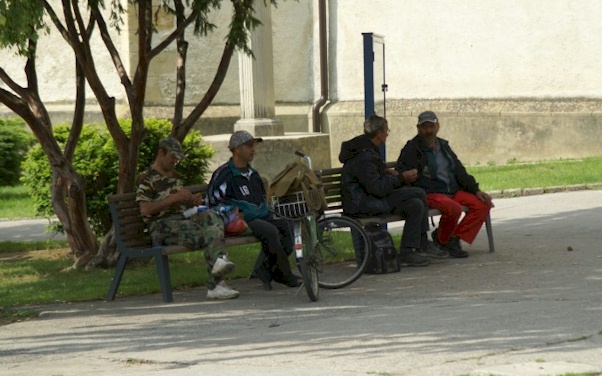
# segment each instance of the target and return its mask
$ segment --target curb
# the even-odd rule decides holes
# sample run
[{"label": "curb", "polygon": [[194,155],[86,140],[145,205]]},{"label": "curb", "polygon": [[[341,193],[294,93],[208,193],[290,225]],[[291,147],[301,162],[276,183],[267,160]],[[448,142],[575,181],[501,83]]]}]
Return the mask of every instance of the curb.
[{"label": "curb", "polygon": [[555,186],[543,188],[531,188],[499,190],[488,192],[493,198],[512,198],[517,197],[541,195],[549,193],[570,192],[586,190],[602,190],[602,183],[592,183],[590,184],[582,184],[563,186]]}]

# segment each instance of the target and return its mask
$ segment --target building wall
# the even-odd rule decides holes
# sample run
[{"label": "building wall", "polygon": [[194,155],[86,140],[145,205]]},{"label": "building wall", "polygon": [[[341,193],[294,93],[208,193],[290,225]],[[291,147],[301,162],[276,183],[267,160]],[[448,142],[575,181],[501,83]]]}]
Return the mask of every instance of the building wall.
[{"label": "building wall", "polygon": [[[600,153],[592,135],[600,135],[600,107],[602,80],[598,60],[602,53],[602,25],[594,15],[602,14],[602,2],[595,0],[454,0],[329,0],[328,5],[330,102],[322,111],[323,130],[330,133],[330,152],[334,165],[341,141],[360,132],[363,115],[363,71],[362,32],[371,32],[384,36],[386,54],[387,114],[393,129],[390,150],[398,149],[415,131],[415,116],[422,110],[431,109],[438,112],[444,121],[441,132],[459,150],[467,163],[504,163],[511,159],[574,158]],[[284,122],[286,131],[305,131],[311,128],[311,105],[320,95],[318,28],[318,0],[287,0],[272,9],[276,114]],[[42,94],[56,119],[69,120],[74,93],[72,56],[68,47],[54,30],[51,35],[41,38],[39,64]],[[211,16],[219,28],[207,37],[196,39],[190,36],[187,102],[191,106],[201,99],[210,83],[220,58],[231,9],[228,1],[224,1],[222,9]],[[239,115],[238,59],[235,54],[224,83],[213,104],[196,125],[205,135],[228,133]],[[171,117],[175,86],[175,45],[151,64],[147,116]],[[123,104],[124,94],[104,47],[96,39],[94,49],[100,71],[110,93]],[[136,32],[129,29],[131,14],[126,23],[126,31],[115,40],[132,71],[136,56]],[[22,79],[22,61],[3,50],[0,54],[0,66]],[[173,20],[160,13],[157,40],[173,27]],[[88,119],[100,119],[97,108],[89,106]],[[126,106],[120,106],[121,113],[127,117]],[[0,107],[0,113],[9,114],[6,108]],[[87,97],[94,102],[90,90]]]}]

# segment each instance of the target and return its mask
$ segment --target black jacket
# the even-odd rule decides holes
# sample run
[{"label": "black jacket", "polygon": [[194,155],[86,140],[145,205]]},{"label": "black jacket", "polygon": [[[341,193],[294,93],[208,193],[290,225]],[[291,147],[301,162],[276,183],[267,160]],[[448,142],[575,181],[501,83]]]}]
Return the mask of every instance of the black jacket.
[{"label": "black jacket", "polygon": [[448,159],[451,174],[454,178],[449,184],[437,178],[437,166],[434,153],[428,148],[420,136],[417,136],[408,141],[401,151],[396,164],[396,169],[400,174],[405,171],[413,169],[418,169],[419,179],[414,185],[423,188],[426,193],[440,193],[453,195],[459,190],[475,193],[479,190],[479,186],[474,177],[467,172],[464,166],[450,147],[448,141],[443,139],[437,138],[443,155]]},{"label": "black jacket", "polygon": [[231,205],[235,206],[244,213],[244,219],[248,222],[256,218],[266,218],[269,213],[269,209],[267,205],[265,188],[262,180],[258,172],[248,166],[248,174],[246,175],[239,170],[230,159],[229,161],[218,168],[213,174],[207,190],[205,201],[207,205],[214,206],[221,204]]},{"label": "black jacket", "polygon": [[389,213],[391,209],[387,202],[386,197],[396,189],[402,187],[404,183],[401,176],[386,175],[386,166],[380,155],[378,147],[372,143],[366,135],[361,135],[342,143],[339,160],[343,165],[341,181],[342,201],[344,212],[349,215],[359,217]]}]

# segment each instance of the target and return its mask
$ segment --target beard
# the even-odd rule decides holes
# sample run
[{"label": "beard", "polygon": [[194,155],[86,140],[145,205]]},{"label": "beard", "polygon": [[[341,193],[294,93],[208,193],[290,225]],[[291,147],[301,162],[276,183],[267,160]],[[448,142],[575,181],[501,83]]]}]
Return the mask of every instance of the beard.
[{"label": "beard", "polygon": [[425,144],[429,147],[432,148],[436,147],[437,143],[437,139],[436,135],[430,135],[426,136],[422,136],[422,139]]}]

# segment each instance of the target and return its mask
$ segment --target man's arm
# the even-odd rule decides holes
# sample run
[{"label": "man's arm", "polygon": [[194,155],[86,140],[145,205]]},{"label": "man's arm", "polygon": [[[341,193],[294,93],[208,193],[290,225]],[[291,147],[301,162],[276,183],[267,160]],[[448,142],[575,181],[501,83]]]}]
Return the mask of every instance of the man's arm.
[{"label": "man's arm", "polygon": [[171,206],[182,204],[189,206],[202,203],[202,198],[200,194],[194,194],[189,190],[184,188],[164,199],[156,201],[139,201],[140,211],[142,215],[151,216],[164,210]]},{"label": "man's arm", "polygon": [[210,206],[216,206],[222,204],[226,202],[228,185],[229,183],[229,167],[226,163],[217,169],[213,174],[207,188],[206,200],[206,204]]},{"label": "man's arm", "polygon": [[479,191],[479,185],[474,177],[468,173],[465,167],[462,163],[458,158],[449,145],[448,144],[448,149],[453,161],[455,168],[454,172],[455,178],[458,184],[462,190],[475,194]]},{"label": "man's arm", "polygon": [[418,179],[418,172],[420,165],[418,153],[415,147],[414,147],[409,140],[401,150],[398,158],[396,163],[395,170],[396,171],[403,176],[403,181],[407,184],[411,184],[415,183]]},{"label": "man's arm", "polygon": [[360,155],[357,156],[351,161],[346,162],[355,164],[352,169],[355,173],[359,184],[370,194],[377,197],[384,197],[391,193],[395,189],[404,185],[403,177],[399,175],[381,175],[378,168],[370,158],[369,154]]}]

